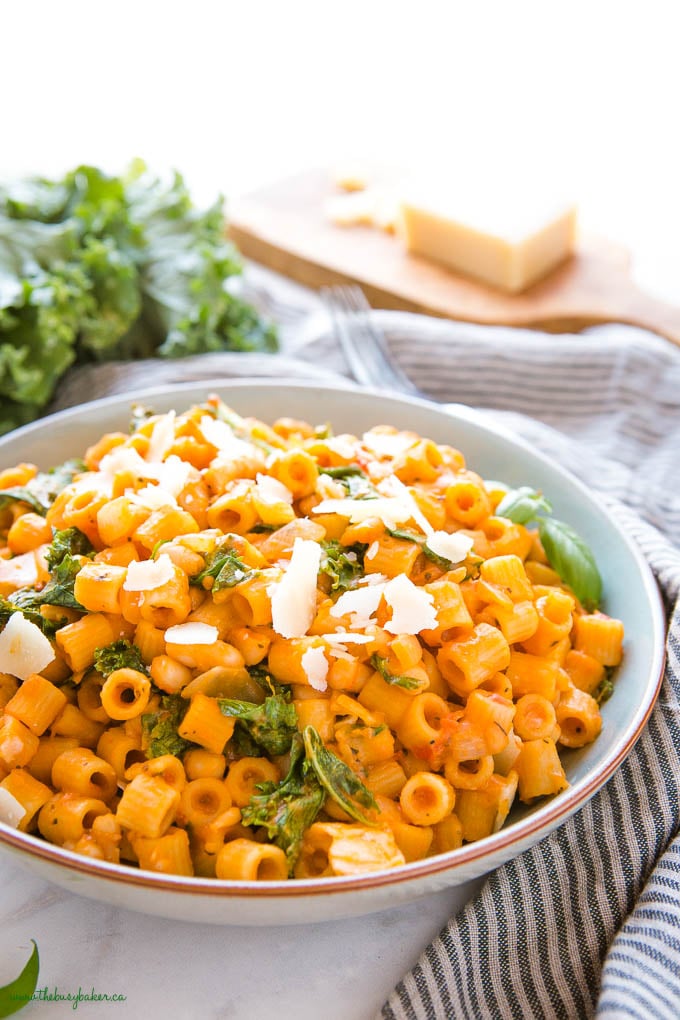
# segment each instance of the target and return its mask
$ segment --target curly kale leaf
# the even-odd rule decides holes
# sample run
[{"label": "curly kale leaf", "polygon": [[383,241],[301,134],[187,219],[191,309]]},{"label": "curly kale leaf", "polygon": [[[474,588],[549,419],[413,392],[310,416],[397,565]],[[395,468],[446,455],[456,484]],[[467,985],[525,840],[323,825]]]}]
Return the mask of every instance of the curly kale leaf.
[{"label": "curly kale leaf", "polygon": [[120,639],[95,651],[95,669],[106,678],[114,671],[124,668],[130,668],[149,676],[147,667],[142,659],[140,649],[125,639]]},{"label": "curly kale leaf", "polygon": [[189,702],[178,694],[174,694],[161,697],[161,708],[156,713],[144,713],[141,718],[144,750],[148,758],[153,758],[168,754],[180,757],[188,749],[192,746],[191,742],[180,736],[177,731],[189,706]]},{"label": "curly kale leaf", "polygon": [[220,710],[226,716],[235,718],[245,727],[253,740],[270,755],[280,755],[289,751],[294,736],[297,731],[297,715],[294,705],[286,700],[285,695],[277,693],[266,698],[262,704],[256,704],[235,699],[218,699]]}]

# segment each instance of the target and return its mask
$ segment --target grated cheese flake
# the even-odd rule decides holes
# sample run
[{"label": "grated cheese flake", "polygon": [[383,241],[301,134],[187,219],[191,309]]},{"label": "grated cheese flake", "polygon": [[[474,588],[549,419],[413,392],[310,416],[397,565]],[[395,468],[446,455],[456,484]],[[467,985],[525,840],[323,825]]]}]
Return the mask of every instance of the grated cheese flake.
[{"label": "grated cheese flake", "polygon": [[167,553],[161,553],[156,560],[133,561],[128,565],[126,577],[122,585],[125,591],[140,592],[154,590],[168,583],[174,576],[175,570],[174,565]]},{"label": "grated cheese flake", "polygon": [[409,516],[427,536],[434,531],[432,526],[422,512],[419,507],[415,499],[406,485],[397,477],[393,475],[386,479],[378,485],[379,491],[383,492],[387,495],[397,498],[403,502],[405,509],[409,509]]},{"label": "grated cheese flake", "polygon": [[350,614],[350,625],[358,629],[364,628],[373,622],[372,617],[378,608],[386,585],[382,583],[351,590],[343,593],[334,605],[330,609],[331,616],[338,617]]},{"label": "grated cheese flake", "polygon": [[55,654],[50,642],[37,625],[25,618],[22,613],[17,611],[11,614],[0,636],[0,671],[24,680],[34,673],[38,673],[54,660]]},{"label": "grated cheese flake", "polygon": [[320,546],[316,541],[295,538],[292,554],[285,573],[280,581],[272,586],[273,590],[271,598],[273,627],[276,632],[287,638],[304,636],[312,623],[316,611],[317,581],[322,551]]},{"label": "grated cheese flake", "polygon": [[27,812],[25,807],[6,789],[0,786],[0,822],[16,829]]},{"label": "grated cheese flake", "polygon": [[137,491],[130,491],[126,496],[133,504],[141,506],[152,511],[158,509],[169,507],[177,507],[177,502],[174,496],[160,486],[150,484]]},{"label": "grated cheese flake", "polygon": [[449,534],[443,531],[436,531],[427,537],[427,546],[433,553],[457,564],[466,558],[474,543],[473,537],[459,532]]},{"label": "grated cheese flake", "polygon": [[256,476],[256,490],[258,498],[264,503],[270,505],[274,505],[284,502],[288,504],[293,504],[293,495],[289,489],[281,482],[277,479],[266,474],[258,473]]},{"label": "grated cheese flake", "polygon": [[437,625],[437,618],[432,594],[415,585],[404,575],[399,575],[388,582],[384,589],[384,596],[387,603],[392,609],[392,619],[385,624],[386,630],[394,634],[417,634],[424,629],[434,629]]},{"label": "grated cheese flake", "polygon": [[214,626],[199,622],[189,622],[169,627],[165,633],[165,643],[184,645],[209,645],[215,643],[218,639],[218,629]]},{"label": "grated cheese flake", "polygon": [[326,690],[328,686],[326,679],[329,667],[323,648],[319,647],[311,647],[304,652],[300,661],[310,686],[317,691],[322,692]]},{"label": "grated cheese flake", "polygon": [[382,458],[388,457],[393,459],[415,445],[416,437],[412,434],[400,432],[382,432],[370,430],[362,435],[363,445],[376,456]]},{"label": "grated cheese flake", "polygon": [[164,415],[154,424],[145,458],[146,462],[161,462],[167,452],[171,447],[175,440],[175,425],[176,413],[172,410]]},{"label": "grated cheese flake", "polygon": [[351,523],[359,523],[369,518],[378,518],[391,530],[396,529],[399,525],[409,520],[412,516],[412,509],[400,499],[391,497],[380,497],[373,499],[325,499],[313,508],[313,513],[322,514],[328,513],[335,514],[348,518]]},{"label": "grated cheese flake", "polygon": [[224,460],[233,460],[245,457],[250,458],[255,454],[260,461],[261,454],[254,445],[237,437],[229,425],[225,422],[206,415],[200,421],[200,428],[206,441],[217,449]]}]

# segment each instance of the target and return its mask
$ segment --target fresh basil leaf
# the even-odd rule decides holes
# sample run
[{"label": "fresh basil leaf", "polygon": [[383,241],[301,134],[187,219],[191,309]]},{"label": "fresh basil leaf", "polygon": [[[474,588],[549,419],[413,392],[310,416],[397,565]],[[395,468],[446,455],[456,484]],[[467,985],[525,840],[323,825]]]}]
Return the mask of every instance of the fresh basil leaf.
[{"label": "fresh basil leaf", "polygon": [[26,964],[16,979],[0,988],[0,1017],[7,1017],[24,1008],[30,1001],[36,989],[39,975],[39,952],[35,940],[31,939],[33,949]]},{"label": "fresh basil leaf", "polygon": [[249,825],[264,826],[270,839],[285,852],[290,870],[294,867],[302,845],[305,831],[314,821],[325,800],[325,792],[314,771],[307,766],[303,741],[301,734],[295,733],[290,752],[290,766],[287,774],[279,784],[269,782],[258,785],[258,792],[252,796],[248,804],[242,810],[242,823]]},{"label": "fresh basil leaf", "polygon": [[569,586],[586,610],[591,611],[598,607],[602,591],[602,581],[592,552],[589,547],[570,525],[551,517],[539,520],[539,535],[549,563],[563,581]]},{"label": "fresh basil leaf", "polygon": [[496,516],[504,517],[518,524],[527,524],[538,520],[541,513],[551,514],[552,510],[551,504],[542,494],[527,486],[523,486],[517,489],[509,491],[503,498],[496,508],[495,512]]},{"label": "fresh basil leaf", "polygon": [[314,771],[320,784],[344,811],[359,822],[368,825],[374,824],[365,812],[377,809],[377,804],[372,794],[350,768],[339,758],[325,746],[319,734],[313,726],[306,726],[303,733],[307,762]]}]

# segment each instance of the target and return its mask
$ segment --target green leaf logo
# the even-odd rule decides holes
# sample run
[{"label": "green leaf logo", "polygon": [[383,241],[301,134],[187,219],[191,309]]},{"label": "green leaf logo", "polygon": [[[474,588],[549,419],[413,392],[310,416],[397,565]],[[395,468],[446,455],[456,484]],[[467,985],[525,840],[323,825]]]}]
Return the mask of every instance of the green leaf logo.
[{"label": "green leaf logo", "polygon": [[37,985],[39,972],[39,954],[36,942],[32,940],[33,950],[24,968],[15,980],[0,988],[0,1017],[7,1017],[19,1011],[29,1003]]}]

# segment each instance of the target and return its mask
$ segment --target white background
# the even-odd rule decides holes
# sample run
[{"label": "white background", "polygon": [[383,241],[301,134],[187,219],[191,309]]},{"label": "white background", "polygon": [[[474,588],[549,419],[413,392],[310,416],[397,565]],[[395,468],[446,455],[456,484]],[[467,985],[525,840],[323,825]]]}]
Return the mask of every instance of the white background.
[{"label": "white background", "polygon": [[106,4],[83,0],[5,0],[0,19],[0,176],[31,172],[54,173],[86,160],[117,171],[135,154],[160,170],[173,165],[185,173],[201,199],[244,191],[299,168],[338,161],[357,154],[398,160],[442,174],[460,167],[504,174],[509,166],[533,179],[547,175],[579,201],[583,227],[626,242],[634,250],[637,276],[647,288],[673,299],[680,274],[676,240],[680,231],[679,173],[680,13],[676,0],[584,0],[528,2],[443,2],[439,0],[267,0],[165,2],[120,0]]}]

